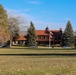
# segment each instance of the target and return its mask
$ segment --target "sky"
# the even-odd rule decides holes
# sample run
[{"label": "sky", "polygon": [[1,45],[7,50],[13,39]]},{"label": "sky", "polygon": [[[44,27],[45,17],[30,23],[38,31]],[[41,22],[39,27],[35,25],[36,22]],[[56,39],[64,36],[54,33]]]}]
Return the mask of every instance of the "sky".
[{"label": "sky", "polygon": [[25,26],[28,25],[28,26],[30,25],[30,21],[31,21],[33,22],[36,29],[37,30],[41,29],[43,30],[48,26],[50,30],[57,30],[61,28],[63,29],[61,30],[65,30],[66,25],[69,20],[70,20],[71,23],[74,31],[76,31],[76,0],[0,0],[0,4],[2,4],[2,6],[3,6],[5,10],[7,10],[9,14],[16,14],[20,15],[25,18],[26,23]]}]

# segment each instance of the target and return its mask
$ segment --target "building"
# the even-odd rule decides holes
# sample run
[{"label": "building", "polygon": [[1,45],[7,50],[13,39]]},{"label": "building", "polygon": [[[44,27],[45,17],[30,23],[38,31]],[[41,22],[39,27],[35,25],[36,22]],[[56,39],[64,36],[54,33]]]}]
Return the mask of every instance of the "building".
[{"label": "building", "polygon": [[74,32],[75,44],[76,47],[76,32]]},{"label": "building", "polygon": [[[45,30],[36,30],[37,40],[37,45],[40,46],[50,46],[48,45],[56,46],[60,46],[61,45],[62,35],[62,29],[61,28],[58,30],[49,30],[49,28],[47,26]],[[27,34],[27,32],[20,32],[20,35],[18,39],[16,39],[16,41],[12,44],[15,45],[22,45],[26,44],[27,40],[26,36]],[[51,31],[52,34],[50,34]],[[26,33],[26,34],[25,35],[25,33]],[[50,38],[50,36],[51,36],[51,37]]]},{"label": "building", "polygon": [[25,31],[20,31],[19,36],[19,38],[18,38],[13,41],[13,45],[25,45],[26,40],[27,40],[25,36],[27,35],[27,32]]},{"label": "building", "polygon": [[[47,28],[44,30],[36,30],[37,40],[37,44],[40,45],[49,46],[49,44],[53,46],[53,45],[56,46],[60,46],[62,38],[62,29],[60,27],[60,30],[50,30]],[[52,32],[52,36],[50,33],[50,32]],[[51,39],[50,36],[50,34],[51,35]]]}]

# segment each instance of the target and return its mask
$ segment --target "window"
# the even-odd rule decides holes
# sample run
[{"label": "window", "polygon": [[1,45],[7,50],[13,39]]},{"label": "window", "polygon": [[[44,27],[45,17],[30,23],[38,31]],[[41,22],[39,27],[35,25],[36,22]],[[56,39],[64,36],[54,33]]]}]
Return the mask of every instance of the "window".
[{"label": "window", "polygon": [[46,35],[46,39],[49,39],[48,35],[47,37]]},{"label": "window", "polygon": [[42,36],[42,39],[45,39],[45,36]]},{"label": "window", "polygon": [[41,39],[41,36],[38,36],[38,39]]}]

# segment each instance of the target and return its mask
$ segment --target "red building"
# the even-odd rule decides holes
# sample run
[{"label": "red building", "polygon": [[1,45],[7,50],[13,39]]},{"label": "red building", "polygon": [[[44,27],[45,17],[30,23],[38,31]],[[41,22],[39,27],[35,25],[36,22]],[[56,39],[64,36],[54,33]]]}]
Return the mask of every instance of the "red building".
[{"label": "red building", "polygon": [[[50,30],[47,28],[44,30],[36,30],[37,40],[37,44],[39,45],[43,45],[48,46],[50,44],[51,45],[60,46],[62,37],[62,29],[60,27],[60,30]],[[52,32],[52,34],[49,33]],[[50,37],[51,34],[51,39]]]},{"label": "red building", "polygon": [[[37,45],[39,46],[43,45],[44,46],[49,46],[49,44],[52,45],[56,46],[60,46],[62,37],[62,29],[61,28],[58,30],[49,30],[48,27],[44,30],[36,30],[37,40]],[[21,33],[19,38],[17,39],[16,40],[14,44],[18,45],[22,45],[26,43],[27,39],[25,36],[26,36],[24,31],[23,33]],[[51,39],[50,36],[50,34],[51,35]],[[49,33],[51,32],[52,34]],[[27,32],[26,31],[26,33],[27,33]]]},{"label": "red building", "polygon": [[74,32],[75,44],[76,47],[76,32]]}]

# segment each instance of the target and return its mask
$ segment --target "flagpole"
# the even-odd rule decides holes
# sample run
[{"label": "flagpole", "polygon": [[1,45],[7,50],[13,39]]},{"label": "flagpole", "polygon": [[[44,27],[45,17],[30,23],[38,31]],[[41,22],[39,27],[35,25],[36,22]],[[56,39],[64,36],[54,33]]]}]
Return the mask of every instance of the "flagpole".
[{"label": "flagpole", "polygon": [[49,35],[49,49],[50,47],[50,33]]},{"label": "flagpole", "polygon": [[49,49],[51,45],[50,44],[51,44],[50,35],[50,31],[49,33]]},{"label": "flagpole", "polygon": [[51,39],[53,34],[50,30],[49,37],[49,48],[51,45]]}]

